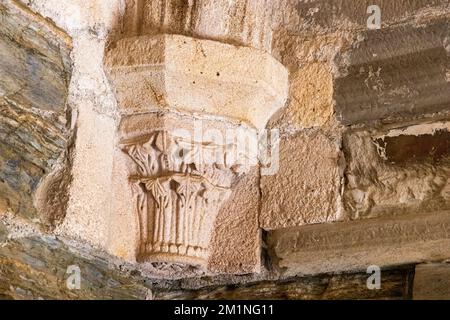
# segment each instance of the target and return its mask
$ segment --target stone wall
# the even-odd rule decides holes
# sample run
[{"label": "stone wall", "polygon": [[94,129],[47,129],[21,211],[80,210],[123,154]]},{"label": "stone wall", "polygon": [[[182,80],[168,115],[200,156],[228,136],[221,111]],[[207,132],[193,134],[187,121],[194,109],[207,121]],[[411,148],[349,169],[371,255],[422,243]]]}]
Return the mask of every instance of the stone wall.
[{"label": "stone wall", "polygon": [[[258,1],[110,0],[106,1],[5,0],[0,3],[0,298],[26,299],[31,298],[231,299],[250,298],[305,299],[398,299],[448,297],[446,289],[426,287],[427,281],[448,273],[445,262],[450,258],[450,11],[449,1],[367,1],[363,0],[315,1],[290,0]],[[374,4],[381,8],[381,30],[367,28],[367,6]],[[382,269],[380,290],[367,289],[368,266],[378,266]],[[80,290],[67,289],[68,266],[78,266],[82,278]]]}]

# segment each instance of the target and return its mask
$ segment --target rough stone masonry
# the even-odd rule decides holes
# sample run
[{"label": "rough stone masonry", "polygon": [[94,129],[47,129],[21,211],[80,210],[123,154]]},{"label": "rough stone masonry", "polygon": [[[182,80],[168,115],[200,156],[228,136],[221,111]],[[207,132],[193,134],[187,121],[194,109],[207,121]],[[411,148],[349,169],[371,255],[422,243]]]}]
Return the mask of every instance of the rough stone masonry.
[{"label": "rough stone masonry", "polygon": [[[449,0],[312,0],[231,0],[69,0],[0,0],[0,299],[450,299],[447,280],[450,269],[450,7]],[[381,286],[374,290],[367,281],[374,266],[380,269]],[[369,5],[380,8],[379,27],[370,26]]]}]

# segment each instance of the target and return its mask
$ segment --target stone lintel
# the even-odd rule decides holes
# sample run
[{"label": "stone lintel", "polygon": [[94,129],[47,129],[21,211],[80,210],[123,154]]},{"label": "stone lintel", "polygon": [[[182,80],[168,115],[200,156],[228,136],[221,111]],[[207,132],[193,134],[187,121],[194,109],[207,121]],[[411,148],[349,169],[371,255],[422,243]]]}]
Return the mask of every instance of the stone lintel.
[{"label": "stone lintel", "polygon": [[442,211],[428,214],[399,216],[388,219],[369,219],[357,221],[315,225],[275,230],[269,234],[269,245],[275,256],[278,266],[285,269],[285,273],[289,275],[300,274],[313,274],[354,270],[365,270],[371,265],[376,265],[381,267],[425,261],[442,260],[450,257],[450,211]]},{"label": "stone lintel", "polygon": [[375,30],[363,31],[360,36],[361,40],[359,44],[346,51],[340,53],[336,61],[340,68],[334,83],[334,92],[335,108],[338,119],[345,125],[350,125],[377,120],[387,122],[394,122],[400,119],[411,119],[422,114],[429,114],[448,111],[450,104],[450,83],[448,79],[448,73],[450,62],[447,40],[450,34],[449,20],[447,16],[424,25],[403,25]]}]

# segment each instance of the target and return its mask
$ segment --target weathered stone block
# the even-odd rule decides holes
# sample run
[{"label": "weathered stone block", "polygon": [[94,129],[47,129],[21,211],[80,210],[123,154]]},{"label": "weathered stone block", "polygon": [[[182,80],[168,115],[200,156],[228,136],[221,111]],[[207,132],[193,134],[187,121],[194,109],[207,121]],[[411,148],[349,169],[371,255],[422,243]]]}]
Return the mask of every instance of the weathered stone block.
[{"label": "weathered stone block", "polygon": [[288,75],[286,69],[268,54],[251,48],[235,46],[207,40],[196,39],[175,35],[160,35],[156,36],[144,36],[122,39],[113,44],[106,55],[105,65],[116,94],[121,111],[125,113],[149,111],[164,108],[170,108],[197,113],[205,113],[248,122],[258,128],[263,128],[272,114],[285,104],[288,90]]},{"label": "weathered stone block", "polygon": [[337,60],[339,71],[334,83],[334,96],[336,113],[339,119],[346,125],[375,120],[387,121],[396,119],[409,118],[419,114],[450,110],[450,84],[447,73],[450,66],[450,57],[446,48],[445,39],[449,37],[450,27],[447,17],[424,25],[418,26],[409,25],[364,32],[361,36],[362,41],[352,49],[340,53]]},{"label": "weathered stone block", "polygon": [[349,132],[344,138],[344,150],[347,162],[344,201],[345,208],[349,217],[354,219],[361,218],[368,218],[418,212],[428,212],[450,208],[450,166],[448,152],[448,122],[436,122],[434,123],[425,123],[397,128],[388,128],[370,131]]},{"label": "weathered stone block", "polygon": [[450,257],[450,211],[443,211],[428,214],[400,216],[389,219],[369,219],[356,221],[335,223],[276,230],[270,233],[268,242],[273,254],[273,258],[286,275],[305,274],[311,274],[352,270],[366,270],[370,265],[384,266],[405,264],[424,261],[443,260]]},{"label": "weathered stone block", "polygon": [[328,122],[333,113],[333,106],[332,102],[333,94],[333,87],[331,69],[324,63],[311,63],[300,69],[291,77],[290,86],[290,96],[291,101],[287,108],[288,119],[292,119],[294,123],[303,128],[322,126]]},{"label": "weathered stone block", "polygon": [[262,202],[260,222],[262,228],[269,230],[300,225],[336,221],[341,219],[340,196],[340,186],[343,172],[342,157],[339,146],[339,139],[334,140],[319,131],[308,133],[302,133],[289,137],[284,137],[280,140],[279,155],[279,168],[275,175],[261,176],[261,192]]},{"label": "weathered stone block", "polygon": [[243,274],[250,273],[257,273],[261,271],[261,232],[258,224],[260,199],[259,190],[259,170],[255,166],[251,171],[245,174],[235,185],[229,198],[222,206],[218,214],[214,228],[211,243],[212,251],[209,260],[209,267],[211,271],[218,273]]},{"label": "weathered stone block", "polygon": [[54,230],[57,234],[82,240],[99,247],[103,247],[108,239],[110,216],[110,210],[113,197],[111,190],[114,144],[116,125],[114,119],[98,114],[91,109],[92,104],[85,103],[84,110],[77,115],[77,133],[74,153],[73,157],[71,189],[67,212],[62,223]]}]

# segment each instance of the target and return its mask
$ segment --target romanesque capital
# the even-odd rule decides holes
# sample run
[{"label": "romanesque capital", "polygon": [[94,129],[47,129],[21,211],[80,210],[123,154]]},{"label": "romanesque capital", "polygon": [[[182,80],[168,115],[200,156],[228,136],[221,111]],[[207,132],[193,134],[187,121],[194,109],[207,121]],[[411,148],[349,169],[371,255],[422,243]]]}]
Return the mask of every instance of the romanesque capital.
[{"label": "romanesque capital", "polygon": [[139,220],[140,245],[137,260],[143,262],[170,263],[205,266],[209,255],[209,243],[216,216],[222,204],[230,196],[232,184],[243,171],[238,161],[229,162],[238,152],[235,144],[219,144],[209,141],[196,141],[188,137],[179,135],[169,129],[155,131],[141,137],[122,142],[120,147],[136,164],[135,174],[129,177],[134,191],[136,213]]}]

